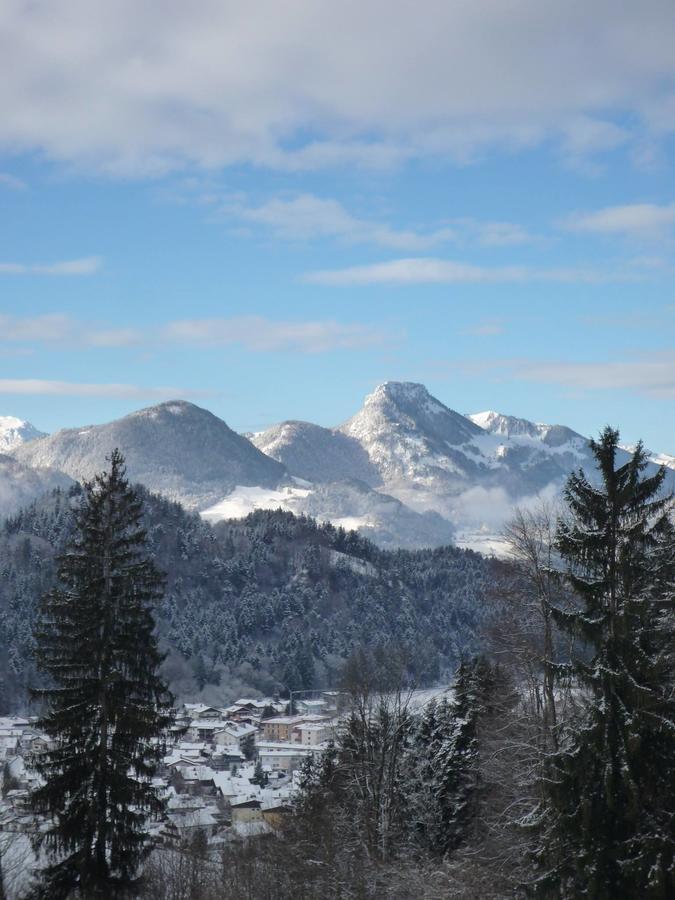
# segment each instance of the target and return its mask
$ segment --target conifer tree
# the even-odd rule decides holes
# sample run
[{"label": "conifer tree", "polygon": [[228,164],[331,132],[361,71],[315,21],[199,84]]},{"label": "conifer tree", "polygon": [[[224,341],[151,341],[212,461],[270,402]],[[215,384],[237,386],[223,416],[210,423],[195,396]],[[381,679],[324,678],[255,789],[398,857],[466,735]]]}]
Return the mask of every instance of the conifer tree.
[{"label": "conifer tree", "polygon": [[570,516],[558,526],[558,548],[568,567],[568,577],[579,598],[579,608],[571,613],[553,609],[560,628],[582,639],[585,652],[571,664],[581,708],[564,733],[545,783],[550,800],[549,823],[539,856],[546,873],[537,884],[538,892],[547,897],[582,896],[591,900],[621,900],[631,898],[665,898],[675,896],[675,702],[673,692],[675,545],[670,498],[661,496],[665,470],[646,476],[647,455],[640,444],[628,462],[616,467],[619,432],[607,427],[597,441],[590,442],[600,474],[599,487],[589,481],[582,471],[570,475],[565,494]]},{"label": "conifer tree", "polygon": [[426,848],[430,839],[430,833],[436,821],[436,812],[434,804],[433,781],[435,773],[434,764],[440,735],[442,730],[438,723],[445,722],[447,705],[444,700],[439,706],[433,698],[420,714],[411,731],[405,757],[403,787],[405,798],[406,813],[413,842]]},{"label": "conifer tree", "polygon": [[478,730],[480,718],[485,712],[495,684],[495,672],[484,657],[477,657],[469,661],[460,663],[456,674],[454,706],[444,724],[445,737],[441,742],[434,761],[435,773],[434,790],[436,811],[433,848],[436,852],[445,853],[457,847],[465,836],[475,810],[480,777]]},{"label": "conifer tree", "polygon": [[126,479],[123,457],[117,449],[109,456],[110,468],[85,485],[81,503],[75,511],[73,533],[59,562],[57,587],[43,598],[36,638],[38,667],[47,677],[50,686],[34,693],[46,706],[40,725],[54,743],[53,748],[38,757],[37,768],[45,783],[32,794],[34,808],[49,820],[44,842],[51,856],[38,896],[56,898],[76,895],[88,898],[123,896],[136,877],[147,846],[146,820],[163,809],[150,783],[162,754],[162,734],[169,723],[169,696],[158,671],[161,658],[154,634],[153,606],[162,595],[163,578],[148,556],[142,523],[142,502]]},{"label": "conifer tree", "polygon": [[269,782],[269,777],[267,773],[263,768],[261,761],[259,759],[254,766],[254,775],[250,780],[250,782],[263,788],[266,787]]}]

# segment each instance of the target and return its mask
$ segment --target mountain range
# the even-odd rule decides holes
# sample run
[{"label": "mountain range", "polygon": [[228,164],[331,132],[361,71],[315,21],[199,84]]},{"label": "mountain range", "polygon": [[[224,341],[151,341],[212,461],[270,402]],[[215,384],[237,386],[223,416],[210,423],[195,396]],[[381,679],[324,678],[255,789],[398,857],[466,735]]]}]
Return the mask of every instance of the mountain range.
[{"label": "mountain range", "polygon": [[[361,532],[385,547],[437,546],[451,541],[485,551],[499,550],[499,531],[516,506],[557,495],[569,472],[580,467],[592,474],[593,460],[587,438],[565,426],[541,424],[491,411],[464,415],[444,405],[418,383],[387,382],[374,389],[355,416],[335,429],[300,421],[285,421],[259,433],[239,435],[211,412],[185,401],[171,401],[147,408],[107,424],[62,430],[47,436],[21,420],[0,416],[0,447],[12,455],[0,458],[0,512],[11,512],[32,493],[35,497],[50,479],[86,479],[105,467],[105,457],[116,446],[125,454],[130,478],[202,515],[208,521],[241,517],[255,509],[279,507]],[[653,464],[667,465],[670,485],[675,484],[675,457],[652,454]],[[35,484],[25,489],[27,473],[31,473]],[[19,492],[14,485],[21,481],[25,487]]]}]

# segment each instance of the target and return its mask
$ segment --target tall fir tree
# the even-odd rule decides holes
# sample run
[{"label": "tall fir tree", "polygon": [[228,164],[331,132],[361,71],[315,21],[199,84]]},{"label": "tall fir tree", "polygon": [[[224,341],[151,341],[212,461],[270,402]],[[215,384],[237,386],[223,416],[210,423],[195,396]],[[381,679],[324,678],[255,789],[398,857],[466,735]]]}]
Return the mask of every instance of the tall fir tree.
[{"label": "tall fir tree", "polygon": [[38,757],[37,768],[44,782],[32,795],[34,809],[49,819],[45,839],[50,858],[38,895],[55,899],[73,894],[89,898],[124,896],[136,878],[148,844],[147,821],[164,808],[150,782],[163,753],[162,736],[169,723],[171,698],[157,670],[161,662],[154,631],[153,607],[162,595],[164,580],[148,555],[141,500],[127,481],[123,457],[117,449],[109,457],[110,468],[85,485],[81,503],[74,513],[74,531],[59,562],[58,586],[43,598],[36,638],[38,668],[47,676],[49,687],[33,692],[46,705],[40,726],[54,742],[53,748]]},{"label": "tall fir tree", "polygon": [[454,690],[455,697],[450,716],[439,720],[443,733],[433,762],[434,774],[435,824],[431,846],[433,851],[443,854],[455,849],[465,838],[476,808],[480,783],[479,722],[489,707],[496,682],[496,674],[489,662],[482,655],[463,662],[457,668]]},{"label": "tall fir tree", "polygon": [[591,442],[601,480],[597,487],[581,471],[569,477],[565,494],[570,516],[559,525],[557,542],[580,606],[574,611],[553,610],[561,629],[581,639],[584,651],[571,665],[579,699],[579,711],[563,733],[559,751],[554,755],[545,784],[550,801],[548,822],[539,856],[545,872],[535,891],[546,897],[583,897],[589,900],[626,900],[675,897],[675,704],[673,688],[675,549],[671,499],[663,496],[664,469],[646,476],[647,458],[640,444],[628,462],[616,467],[619,432],[607,427],[596,442]]}]

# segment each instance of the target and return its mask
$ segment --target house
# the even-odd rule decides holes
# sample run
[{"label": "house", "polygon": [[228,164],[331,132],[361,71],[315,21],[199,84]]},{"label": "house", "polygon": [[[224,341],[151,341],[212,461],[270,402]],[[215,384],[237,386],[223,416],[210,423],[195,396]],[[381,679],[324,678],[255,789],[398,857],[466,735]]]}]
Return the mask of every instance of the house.
[{"label": "house", "polygon": [[315,746],[325,743],[335,737],[335,728],[332,722],[327,721],[322,723],[306,722],[302,722],[293,728],[292,735],[292,739],[304,745]]},{"label": "house", "polygon": [[215,719],[222,718],[224,710],[200,703],[184,703],[184,710],[185,716],[194,719]]},{"label": "house", "polygon": [[261,810],[263,821],[267,824],[274,830],[280,829],[283,825],[285,818],[292,810],[289,804],[274,800],[269,805],[264,804]]},{"label": "house", "polygon": [[279,715],[284,713],[286,709],[286,704],[277,700],[270,698],[255,699],[245,698],[241,698],[225,710],[227,718],[239,722],[246,722],[250,724],[259,724],[265,710],[272,710],[275,714]]},{"label": "house", "polygon": [[209,766],[215,771],[222,772],[226,770],[229,771],[233,765],[239,766],[245,763],[246,759],[242,753],[234,749],[217,746],[209,759]]},{"label": "house", "polygon": [[259,748],[259,759],[263,767],[273,773],[281,772],[288,774],[300,768],[305,759],[309,756],[313,755],[313,748],[292,747],[290,744],[286,746],[272,749],[268,748]]},{"label": "house", "polygon": [[0,747],[4,749],[7,754],[11,754],[18,753],[21,743],[22,730],[17,728],[0,728]]},{"label": "house", "polygon": [[201,741],[209,743],[213,741],[213,737],[215,732],[224,728],[230,723],[221,716],[215,717],[200,717],[192,719],[187,729],[186,736],[192,741],[199,742]]},{"label": "house", "polygon": [[215,796],[216,790],[213,782],[214,772],[210,767],[202,765],[179,764],[175,767],[171,777],[171,783],[178,792],[195,796]]},{"label": "house", "polygon": [[215,731],[213,735],[213,741],[215,746],[219,748],[223,747],[240,753],[244,742],[254,737],[259,729],[256,726],[243,723],[228,723],[222,728]]},{"label": "house", "polygon": [[248,825],[252,823],[259,822],[263,820],[261,800],[256,799],[247,799],[239,802],[231,803],[230,808],[232,823],[233,826],[242,825]]},{"label": "house", "polygon": [[263,739],[267,741],[290,741],[293,727],[304,721],[303,716],[279,716],[263,720],[261,723],[263,734]]}]

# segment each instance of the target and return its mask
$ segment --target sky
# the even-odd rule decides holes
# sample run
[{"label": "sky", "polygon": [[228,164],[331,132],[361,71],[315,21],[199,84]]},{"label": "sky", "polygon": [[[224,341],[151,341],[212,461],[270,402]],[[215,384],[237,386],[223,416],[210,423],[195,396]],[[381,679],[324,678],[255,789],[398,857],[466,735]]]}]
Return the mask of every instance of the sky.
[{"label": "sky", "polygon": [[416,0],[201,1],[2,0],[0,18],[0,415],[18,415],[45,431],[111,420],[138,408],[179,396],[208,408],[240,431],[258,430],[289,417],[334,426],[352,415],[375,385],[386,380],[422,381],[443,403],[463,413],[492,409],[593,434],[607,423],[618,425],[626,442],[642,438],[652,450],[675,453],[675,12],[671,0],[556,2],[537,0]]}]

